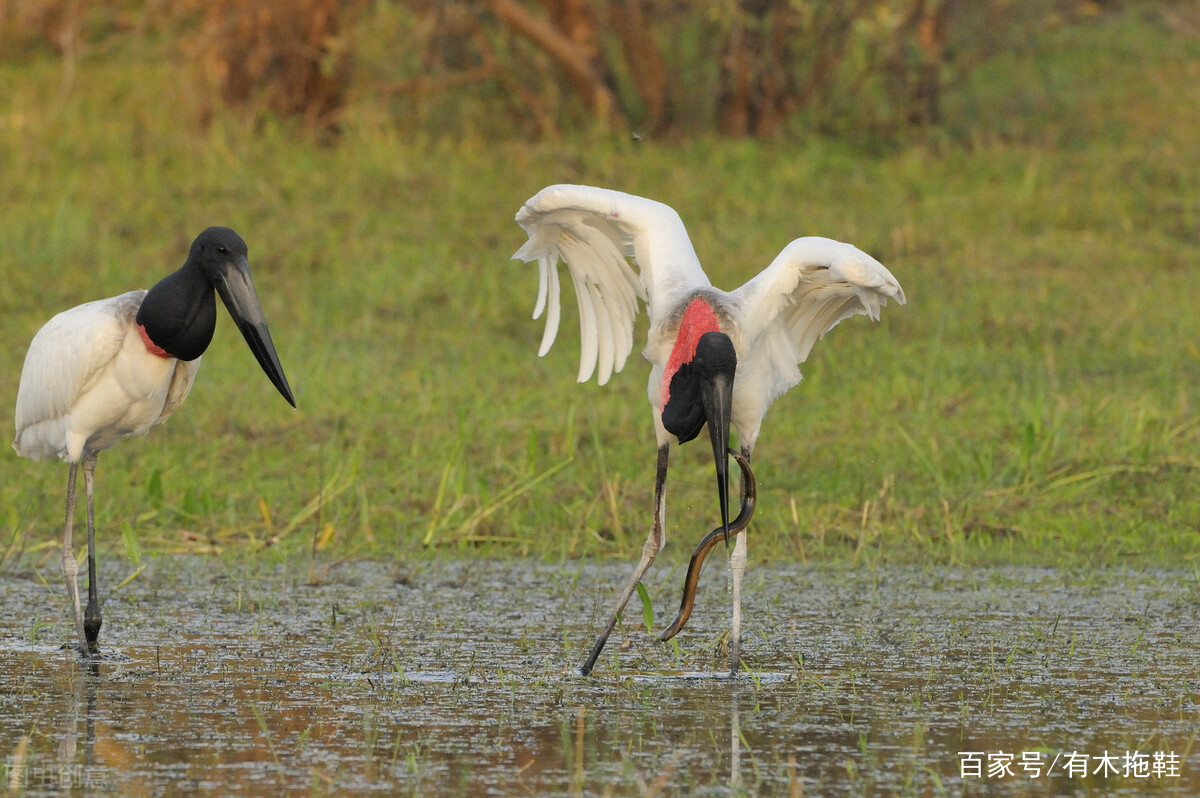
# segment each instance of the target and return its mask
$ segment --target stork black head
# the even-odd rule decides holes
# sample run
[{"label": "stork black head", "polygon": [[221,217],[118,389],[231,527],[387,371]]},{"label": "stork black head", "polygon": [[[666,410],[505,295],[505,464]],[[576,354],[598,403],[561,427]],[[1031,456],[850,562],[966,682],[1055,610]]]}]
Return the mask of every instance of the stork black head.
[{"label": "stork black head", "polygon": [[727,458],[732,410],[732,398],[737,359],[732,342],[726,334],[719,332],[707,332],[700,337],[692,360],[681,364],[670,380],[669,397],[662,410],[662,422],[666,430],[677,437],[681,444],[694,439],[707,422],[715,461],[722,521],[727,540],[729,528],[728,505],[728,477]]},{"label": "stork black head", "polygon": [[213,289],[218,293],[263,370],[286,400],[295,407],[294,398],[273,344],[250,274],[247,245],[237,233],[226,227],[209,227],[192,242],[187,260],[179,269],[161,280],[147,292],[139,310],[136,321],[150,341],[170,355],[181,360],[192,360],[202,355],[211,341],[215,328],[215,305]]}]

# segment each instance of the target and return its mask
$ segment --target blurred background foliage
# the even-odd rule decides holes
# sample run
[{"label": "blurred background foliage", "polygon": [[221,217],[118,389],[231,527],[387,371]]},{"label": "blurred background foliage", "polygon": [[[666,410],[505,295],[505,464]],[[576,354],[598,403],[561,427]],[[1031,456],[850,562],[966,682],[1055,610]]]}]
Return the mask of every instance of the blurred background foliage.
[{"label": "blurred background foliage", "polygon": [[405,134],[479,135],[491,139],[552,139],[598,128],[639,138],[678,139],[710,135],[768,138],[832,135],[874,147],[894,145],[936,127],[954,134],[976,128],[969,102],[947,107],[946,94],[967,87],[974,67],[1000,52],[1028,46],[1037,28],[1070,25],[1134,6],[1182,30],[1200,30],[1200,3],[1192,1],[966,0],[345,0],[148,0],[0,0],[0,58],[13,62],[50,47],[62,55],[68,84],[74,64],[120,37],[134,36],[171,49],[196,101],[187,111],[206,124],[218,109],[234,108],[255,118],[290,117],[322,135],[336,136],[347,109],[368,110]]}]

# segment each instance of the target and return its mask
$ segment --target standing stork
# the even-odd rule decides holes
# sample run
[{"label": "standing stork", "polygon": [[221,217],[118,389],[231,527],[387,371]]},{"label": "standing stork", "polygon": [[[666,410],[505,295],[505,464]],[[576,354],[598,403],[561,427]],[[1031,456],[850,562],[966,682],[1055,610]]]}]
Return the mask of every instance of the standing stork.
[{"label": "standing stork", "polygon": [[[14,448],[19,455],[40,461],[57,456],[69,463],[61,565],[72,605],[82,654],[96,655],[102,618],[98,598],[95,559],[93,476],[99,453],[129,436],[142,435],[171,416],[185,401],[216,327],[215,288],[265,373],[293,408],[295,401],[271,339],[251,277],[246,243],[231,228],[209,227],[193,241],[185,264],[150,288],[83,304],[53,316],[34,336],[25,359],[16,403]],[[72,535],[77,467],[82,463],[86,486],[89,584],[86,611],[81,610]]]},{"label": "standing stork", "polygon": [[[716,289],[705,275],[679,215],[668,205],[617,191],[578,185],[554,185],[541,190],[518,211],[516,220],[530,238],[512,257],[539,265],[539,292],[533,317],[547,316],[539,356],[545,355],[555,341],[560,319],[558,260],[564,261],[574,285],[580,315],[581,356],[578,382],[587,382],[597,370],[600,386],[624,366],[633,344],[633,326],[640,300],[646,304],[650,323],[644,355],[651,365],[648,389],[658,448],[653,517],[640,560],[581,671],[588,675],[636,586],[664,544],[665,484],[671,437],[685,444],[707,423],[715,460],[723,537],[729,539],[727,455],[730,423],[737,430],[741,456],[743,510],[731,531],[742,531],[753,511],[751,475],[748,464],[764,416],[772,402],[801,380],[800,368],[815,342],[842,319],[862,313],[876,320],[889,299],[905,303],[902,287],[882,264],[851,245],[816,236],[792,240],[766,269],[732,293]],[[746,563],[746,535],[739,535],[730,560],[732,583],[731,673],[739,670],[742,579]],[[664,640],[687,620],[683,612]],[[694,588],[690,574],[685,604]]]}]

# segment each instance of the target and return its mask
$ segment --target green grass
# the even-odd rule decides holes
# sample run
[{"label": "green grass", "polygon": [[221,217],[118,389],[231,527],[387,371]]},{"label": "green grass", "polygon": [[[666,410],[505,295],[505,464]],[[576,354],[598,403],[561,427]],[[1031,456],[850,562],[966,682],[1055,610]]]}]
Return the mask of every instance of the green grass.
[{"label": "green grass", "polygon": [[[221,551],[241,558],[264,549],[284,557],[418,557],[424,552],[633,557],[648,527],[654,458],[644,362],[636,354],[607,387],[574,384],[579,338],[570,295],[555,350],[537,359],[542,324],[529,319],[537,289],[533,268],[508,260],[524,238],[511,217],[524,200],[549,182],[585,182],[652,196],[678,209],[715,284],[731,289],[760,270],[793,236],[820,234],[854,242],[886,263],[906,287],[908,307],[887,307],[881,324],[847,320],[815,348],[800,386],[778,401],[767,418],[755,457],[760,494],[751,550],[758,557],[843,561],[1033,562],[1091,564],[1195,563],[1200,539],[1200,430],[1196,414],[1200,332],[1193,279],[1200,256],[1200,43],[1132,11],[1085,24],[1040,30],[1034,43],[984,63],[947,97],[948,125],[890,155],[869,154],[834,141],[657,143],[594,139],[546,144],[454,140],[452,130],[400,136],[368,104],[351,108],[341,142],[329,147],[281,124],[255,130],[232,117],[198,131],[191,96],[167,42],[133,37],[82,60],[69,87],[54,56],[0,65],[0,136],[1,405],[12,408],[27,342],[51,314],[81,302],[150,284],[181,263],[191,238],[207,224],[230,224],[247,238],[258,291],[300,409],[294,412],[276,395],[225,316],[185,410],[150,435],[104,453],[97,472],[102,553]],[[27,555],[54,569],[66,467],[0,457],[5,562]],[[668,488],[670,556],[682,560],[718,514],[704,446],[676,449]]]}]

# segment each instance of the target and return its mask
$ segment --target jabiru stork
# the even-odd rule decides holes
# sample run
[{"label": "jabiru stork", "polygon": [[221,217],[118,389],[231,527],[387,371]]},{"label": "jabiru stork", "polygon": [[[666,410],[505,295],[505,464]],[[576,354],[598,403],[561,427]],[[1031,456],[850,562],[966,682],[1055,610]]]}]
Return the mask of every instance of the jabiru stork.
[{"label": "jabiru stork", "polygon": [[[86,656],[98,654],[98,635],[102,622],[96,576],[93,477],[99,453],[127,437],[143,435],[177,411],[187,397],[216,328],[215,288],[265,373],[293,408],[295,401],[274,346],[250,275],[247,244],[235,231],[222,227],[209,227],[196,238],[183,265],[150,288],[86,303],[55,315],[34,336],[24,362],[16,404],[14,450],[20,455],[37,461],[59,457],[69,464],[61,565],[74,615],[81,651]],[[74,497],[78,465],[82,464],[86,487],[89,585],[86,610],[82,610],[77,582],[78,567],[72,548]]]},{"label": "jabiru stork", "polygon": [[[904,305],[904,291],[891,273],[875,259],[851,245],[820,237],[803,237],[790,242],[766,269],[731,293],[715,288],[704,272],[678,213],[663,203],[613,190],[579,185],[551,185],[528,200],[515,217],[529,237],[512,258],[538,264],[540,279],[533,319],[547,316],[538,356],[544,356],[555,342],[560,320],[559,260],[563,261],[574,285],[580,317],[581,353],[578,382],[587,382],[595,373],[601,386],[623,367],[633,347],[633,325],[641,302],[646,306],[650,325],[643,355],[651,363],[648,392],[658,449],[652,523],[640,560],[580,672],[588,675],[636,586],[665,543],[665,485],[671,439],[685,444],[707,424],[715,461],[723,539],[744,529],[753,511],[751,457],[764,415],[774,401],[801,380],[800,368],[815,342],[842,319],[862,313],[876,320],[889,299]],[[741,587],[748,549],[745,534],[738,536],[730,560],[732,582],[731,673],[740,669]],[[742,511],[731,528],[727,496],[727,456],[730,424],[737,432],[742,461]],[[679,618],[663,637],[667,639],[685,623],[695,582],[690,574]],[[711,547],[711,536],[697,550],[694,565]]]}]

